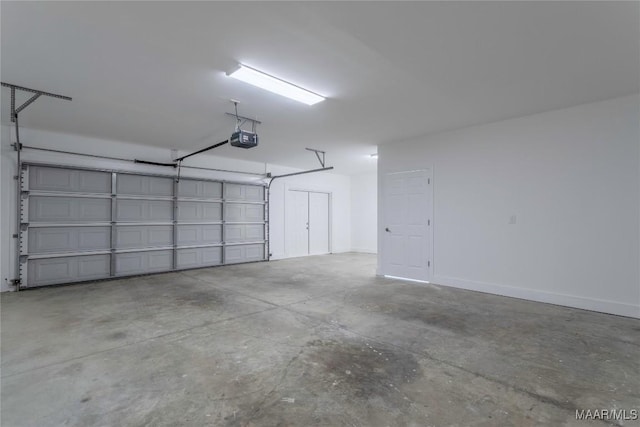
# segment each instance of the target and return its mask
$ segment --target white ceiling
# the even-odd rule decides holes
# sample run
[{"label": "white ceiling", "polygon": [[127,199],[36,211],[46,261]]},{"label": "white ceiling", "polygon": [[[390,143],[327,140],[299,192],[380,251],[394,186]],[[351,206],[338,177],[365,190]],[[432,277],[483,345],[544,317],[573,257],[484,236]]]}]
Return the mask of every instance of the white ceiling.
[{"label": "white ceiling", "polygon": [[[240,113],[260,119],[260,147],[248,151],[226,146],[215,151],[217,155],[306,168],[317,167],[316,159],[305,147],[327,150],[328,161],[341,173],[352,174],[371,170],[376,162],[368,157],[380,144],[418,135],[504,119],[633,93],[639,91],[640,37],[640,2],[585,2],[405,2],[280,2],[1,2],[1,81],[72,96],[72,102],[41,98],[21,115],[21,125],[192,151],[227,138],[235,123],[223,113],[231,110],[230,97],[240,101]],[[224,76],[240,61],[329,97],[327,101],[311,107],[282,98]],[[8,99],[4,97],[2,119],[8,119]]]}]

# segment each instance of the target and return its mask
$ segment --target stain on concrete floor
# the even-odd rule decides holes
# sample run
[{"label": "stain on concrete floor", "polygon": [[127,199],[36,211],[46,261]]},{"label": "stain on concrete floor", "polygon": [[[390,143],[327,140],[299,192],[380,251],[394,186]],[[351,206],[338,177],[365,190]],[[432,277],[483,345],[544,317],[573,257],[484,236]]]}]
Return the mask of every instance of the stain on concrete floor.
[{"label": "stain on concrete floor", "polygon": [[371,344],[362,340],[345,342],[316,340],[307,344],[308,355],[305,351],[305,358],[313,365],[319,367],[312,377],[325,378],[329,388],[343,395],[346,400],[366,400],[376,397],[389,398],[397,394],[398,388],[418,377],[420,368],[414,356],[409,353],[382,347],[376,344]]},{"label": "stain on concrete floor", "polygon": [[[404,283],[374,276],[375,255],[343,254],[191,271],[84,285],[35,290],[2,296],[1,425],[6,426],[142,426],[436,426],[459,425],[496,426],[585,425],[575,420],[575,408],[640,408],[640,322],[636,320],[448,288]],[[631,422],[616,421],[613,425],[635,425]]]}]

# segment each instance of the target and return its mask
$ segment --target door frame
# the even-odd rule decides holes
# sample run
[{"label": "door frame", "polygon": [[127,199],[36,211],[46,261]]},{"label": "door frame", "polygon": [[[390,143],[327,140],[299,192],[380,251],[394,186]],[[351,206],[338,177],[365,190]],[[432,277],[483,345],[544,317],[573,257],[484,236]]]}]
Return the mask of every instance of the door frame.
[{"label": "door frame", "polygon": [[427,246],[430,253],[430,262],[427,267],[427,281],[385,275],[385,262],[387,249],[384,243],[385,236],[386,210],[380,201],[378,213],[380,219],[378,223],[378,231],[379,249],[380,255],[377,275],[422,283],[429,283],[435,276],[435,252],[434,229],[435,225],[434,210],[434,186],[435,188],[433,167],[428,168],[405,170],[379,171],[379,191],[378,195],[379,201],[384,200],[386,193],[386,176],[392,174],[416,172],[425,172],[430,189],[427,193],[428,202],[430,207],[427,213],[429,215],[430,223],[427,228],[427,235],[429,239]]},{"label": "door frame", "polygon": [[290,191],[297,191],[311,193],[320,193],[328,195],[328,244],[329,254],[333,254],[333,240],[332,236],[333,212],[332,205],[333,207],[333,192],[331,191],[306,187],[301,187],[294,185],[285,184],[284,187],[285,192],[284,195],[284,203],[285,207],[284,212],[284,229],[285,233],[284,246],[284,253],[286,258],[290,258],[288,244],[287,245],[288,237],[288,231],[287,227],[289,214],[287,209],[290,200],[289,197]]}]

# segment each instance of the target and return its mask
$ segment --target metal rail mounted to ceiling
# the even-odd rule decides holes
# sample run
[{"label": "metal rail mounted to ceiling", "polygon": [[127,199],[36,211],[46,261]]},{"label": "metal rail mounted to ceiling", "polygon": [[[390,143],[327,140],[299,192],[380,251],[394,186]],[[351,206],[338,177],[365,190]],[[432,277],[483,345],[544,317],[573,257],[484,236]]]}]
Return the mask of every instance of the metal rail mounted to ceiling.
[{"label": "metal rail mounted to ceiling", "polygon": [[[180,180],[180,170],[182,167],[182,162],[186,159],[195,155],[218,148],[232,142],[231,138],[220,142],[201,149],[186,155],[174,159],[172,163],[165,163],[135,159],[134,160],[135,163],[146,164],[151,165],[172,167],[178,169],[177,179]],[[252,124],[252,132],[256,132],[256,125],[263,123],[256,119],[251,118],[239,115],[238,112],[238,101],[232,100],[230,101],[234,104],[235,112],[233,113],[224,113],[227,115],[234,117],[236,120],[236,125],[235,129],[236,131],[240,130],[244,123],[249,122]]]},{"label": "metal rail mounted to ceiling", "polygon": [[[78,156],[125,162],[131,162],[139,164],[144,164],[158,166],[169,166],[173,167],[178,165],[173,163],[166,163],[123,158],[118,157],[92,154],[46,148],[24,145],[23,143],[22,148],[31,150]],[[184,166],[183,164],[182,168],[197,170],[220,172],[255,176],[262,177],[266,177],[266,173],[261,173],[241,171],[225,169],[201,167],[197,166]]]}]

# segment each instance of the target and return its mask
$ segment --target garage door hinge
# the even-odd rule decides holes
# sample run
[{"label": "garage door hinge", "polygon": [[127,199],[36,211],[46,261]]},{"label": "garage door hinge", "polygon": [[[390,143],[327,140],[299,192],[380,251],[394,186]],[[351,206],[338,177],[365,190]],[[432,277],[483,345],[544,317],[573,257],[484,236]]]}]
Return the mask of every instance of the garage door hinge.
[{"label": "garage door hinge", "polygon": [[430,259],[428,262],[428,267],[430,267]]},{"label": "garage door hinge", "polygon": [[17,234],[13,234],[12,236],[13,238],[17,238],[20,236]]},{"label": "garage door hinge", "polygon": [[428,219],[428,226],[430,226],[430,219]]},{"label": "garage door hinge", "polygon": [[428,184],[430,184],[430,178],[428,178]]}]

